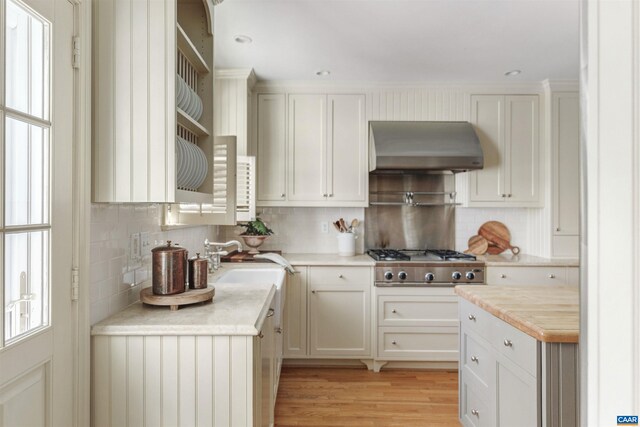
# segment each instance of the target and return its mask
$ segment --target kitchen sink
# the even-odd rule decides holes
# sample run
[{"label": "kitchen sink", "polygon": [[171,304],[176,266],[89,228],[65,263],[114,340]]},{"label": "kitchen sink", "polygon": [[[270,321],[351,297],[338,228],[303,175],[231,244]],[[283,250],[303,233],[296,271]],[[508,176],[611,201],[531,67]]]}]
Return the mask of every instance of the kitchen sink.
[{"label": "kitchen sink", "polygon": [[285,273],[284,269],[268,268],[240,268],[228,270],[215,279],[214,282],[219,283],[225,283],[236,284],[241,287],[244,284],[274,284],[276,287],[276,294],[274,298],[274,325],[277,329],[281,327],[281,320],[285,297]]}]

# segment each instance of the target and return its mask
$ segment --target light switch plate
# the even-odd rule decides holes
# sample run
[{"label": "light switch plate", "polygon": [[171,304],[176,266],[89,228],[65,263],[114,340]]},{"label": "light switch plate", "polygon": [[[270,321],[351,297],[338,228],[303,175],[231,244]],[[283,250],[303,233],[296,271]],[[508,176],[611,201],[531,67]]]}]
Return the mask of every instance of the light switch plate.
[{"label": "light switch plate", "polygon": [[325,221],[320,223],[321,227],[321,233],[327,234],[329,231],[328,222]]},{"label": "light switch plate", "polygon": [[150,233],[148,232],[141,232],[140,235],[140,239],[141,255],[143,256],[147,254],[150,250]]},{"label": "light switch plate", "polygon": [[141,256],[140,233],[135,233],[130,235],[130,259],[132,260],[136,260],[140,258]]}]

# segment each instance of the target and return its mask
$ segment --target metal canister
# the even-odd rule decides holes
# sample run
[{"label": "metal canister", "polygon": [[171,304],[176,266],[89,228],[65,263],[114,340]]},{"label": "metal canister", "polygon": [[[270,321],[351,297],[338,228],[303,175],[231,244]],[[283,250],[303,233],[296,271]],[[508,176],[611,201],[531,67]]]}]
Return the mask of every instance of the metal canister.
[{"label": "metal canister", "polygon": [[187,250],[176,245],[172,245],[170,240],[166,244],[152,249],[152,285],[153,293],[157,295],[169,295],[178,294],[184,292],[185,288],[187,268],[187,260],[188,254]]},{"label": "metal canister", "polygon": [[189,289],[202,289],[207,287],[208,283],[208,260],[205,258],[201,258],[199,253],[196,253],[196,257],[190,258],[188,262],[188,266],[189,272],[188,277]]}]

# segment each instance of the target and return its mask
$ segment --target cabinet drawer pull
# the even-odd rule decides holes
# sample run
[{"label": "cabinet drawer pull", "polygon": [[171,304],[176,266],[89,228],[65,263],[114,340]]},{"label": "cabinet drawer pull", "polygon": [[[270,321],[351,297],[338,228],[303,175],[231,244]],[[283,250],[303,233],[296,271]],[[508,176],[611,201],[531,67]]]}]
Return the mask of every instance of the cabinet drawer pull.
[{"label": "cabinet drawer pull", "polygon": [[393,314],[397,313],[397,310],[396,309],[392,309],[392,313],[395,313]]},{"label": "cabinet drawer pull", "polygon": [[476,321],[476,317],[473,314],[469,314],[468,317],[468,319],[472,321]]},{"label": "cabinet drawer pull", "polygon": [[504,278],[502,279],[506,278],[506,274],[500,274],[500,278]]},{"label": "cabinet drawer pull", "polygon": [[262,339],[263,337],[264,339],[264,336],[261,330],[258,335],[258,337]]},{"label": "cabinet drawer pull", "polygon": [[271,307],[268,311],[266,318],[267,317],[273,317],[275,313],[275,310],[272,308]]},{"label": "cabinet drawer pull", "polygon": [[339,273],[338,278],[343,279],[344,277],[341,273],[340,275]]},{"label": "cabinet drawer pull", "polygon": [[505,339],[503,343],[504,345],[504,346],[508,347],[512,347],[513,345],[512,341],[508,339]]},{"label": "cabinet drawer pull", "polygon": [[479,411],[475,409],[472,409],[471,412],[471,414],[475,416],[479,416]]},{"label": "cabinet drawer pull", "polygon": [[281,328],[276,328],[275,331],[276,333],[281,334],[283,333],[283,329]]},{"label": "cabinet drawer pull", "polygon": [[469,359],[473,362],[477,362],[475,363],[479,362],[479,360],[477,356],[473,356]]},{"label": "cabinet drawer pull", "polygon": [[555,274],[550,274],[549,277],[551,279],[555,279],[556,278]]},{"label": "cabinet drawer pull", "polygon": [[392,342],[392,345],[396,345],[397,343],[394,339]]}]

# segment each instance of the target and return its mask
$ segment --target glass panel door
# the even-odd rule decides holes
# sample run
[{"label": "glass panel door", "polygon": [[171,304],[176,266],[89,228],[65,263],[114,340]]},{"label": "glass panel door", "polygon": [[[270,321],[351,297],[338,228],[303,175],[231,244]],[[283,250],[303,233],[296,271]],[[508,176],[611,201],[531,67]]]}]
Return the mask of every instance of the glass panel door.
[{"label": "glass panel door", "polygon": [[1,163],[2,171],[1,201],[3,206],[0,225],[1,257],[2,303],[3,311],[1,348],[49,325],[50,321],[50,178],[51,124],[49,120],[50,84],[50,23],[18,0],[7,0],[4,31],[5,51],[4,95],[0,101],[0,117],[2,121],[0,139],[4,155]]}]

